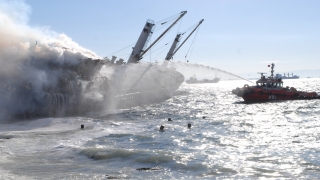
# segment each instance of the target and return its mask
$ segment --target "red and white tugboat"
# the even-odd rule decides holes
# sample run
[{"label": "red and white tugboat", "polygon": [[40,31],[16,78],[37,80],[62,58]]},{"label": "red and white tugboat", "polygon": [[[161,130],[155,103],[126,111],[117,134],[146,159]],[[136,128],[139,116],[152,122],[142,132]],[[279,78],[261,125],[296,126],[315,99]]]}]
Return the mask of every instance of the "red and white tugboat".
[{"label": "red and white tugboat", "polygon": [[263,75],[265,73],[261,73],[261,78],[257,81],[255,86],[251,86],[245,85],[241,88],[237,88],[232,90],[232,93],[238,96],[243,98],[246,102],[262,101],[281,100],[288,100],[311,99],[320,99],[320,95],[315,92],[308,92],[298,91],[293,87],[289,88],[287,85],[287,87],[283,87],[283,82],[281,78],[274,77],[273,74],[274,70],[273,70],[275,65],[272,62],[271,67],[271,76],[267,78]]}]

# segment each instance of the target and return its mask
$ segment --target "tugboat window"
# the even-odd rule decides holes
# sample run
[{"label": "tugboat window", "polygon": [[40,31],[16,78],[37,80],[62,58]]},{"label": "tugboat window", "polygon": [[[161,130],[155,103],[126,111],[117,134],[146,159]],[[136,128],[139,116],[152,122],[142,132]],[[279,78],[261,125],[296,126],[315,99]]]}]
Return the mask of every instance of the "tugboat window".
[{"label": "tugboat window", "polygon": [[271,88],[272,87],[271,83],[267,83],[267,88]]}]

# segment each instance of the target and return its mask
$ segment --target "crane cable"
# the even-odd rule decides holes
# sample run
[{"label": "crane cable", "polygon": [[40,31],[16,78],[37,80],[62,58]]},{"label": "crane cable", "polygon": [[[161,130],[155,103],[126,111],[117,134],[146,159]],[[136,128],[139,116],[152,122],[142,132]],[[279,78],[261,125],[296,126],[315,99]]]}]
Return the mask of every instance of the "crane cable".
[{"label": "crane cable", "polygon": [[[154,45],[158,44],[162,39],[163,41],[163,38],[167,36],[169,31],[173,30],[171,28],[167,33],[163,35],[163,36],[159,41],[154,44]],[[149,54],[150,52],[150,63],[151,61],[151,54],[153,51],[151,53],[151,48]],[[181,23],[181,22],[180,23],[177,31],[179,31],[179,30]],[[173,40],[169,42],[164,45],[164,46],[171,42],[175,41]],[[178,19],[176,18],[171,19],[173,20],[169,20],[172,21]],[[166,26],[164,26],[159,29],[158,30],[162,29],[164,27]],[[179,13],[179,18],[181,14],[182,13]],[[180,21],[184,18],[182,17]],[[150,43],[151,39],[151,37],[149,41]],[[160,55],[158,53],[158,55],[156,57]],[[162,53],[164,51],[163,49]],[[157,50],[160,48],[156,49]],[[161,22],[160,20],[159,22]]]},{"label": "crane cable", "polygon": [[[198,24],[197,22],[196,24],[191,26],[187,29],[181,33],[183,35],[187,32],[195,28]],[[153,51],[152,52],[156,51],[162,48],[167,45],[168,45],[168,43],[170,43],[174,41],[174,40],[170,41],[169,42],[157,49]],[[181,21],[179,25],[179,29],[178,27],[177,33],[177,35],[180,28],[182,20]],[[155,58],[159,56],[165,49],[162,51],[161,52],[161,53],[156,56],[153,60],[155,60]]]},{"label": "crane cable", "polygon": [[184,35],[184,34],[192,29],[193,29],[200,23],[197,23],[191,26],[186,30],[182,33],[180,34]]},{"label": "crane cable", "polygon": [[175,16],[177,16],[181,14],[181,13],[182,12],[178,13],[166,18],[156,22],[155,24],[159,24],[160,23],[165,24],[166,22],[175,18]]},{"label": "crane cable", "polygon": [[169,22],[175,21],[179,16],[180,18],[181,13],[180,13],[173,15],[169,17],[159,21],[154,24],[157,25],[160,24],[161,22],[161,26],[159,28],[156,26],[156,29],[155,27],[154,32],[156,32],[164,28],[168,25],[171,23]]},{"label": "crane cable", "polygon": [[[185,56],[185,58],[186,60],[189,52],[190,50],[190,53],[189,58],[190,58],[194,47],[195,41],[196,38],[200,28],[198,28],[192,42]],[[189,62],[188,59],[187,62]]]},{"label": "crane cable", "polygon": [[135,44],[136,43],[134,43],[130,44],[130,45],[125,47],[125,48],[119,50],[111,54],[110,55],[110,56],[114,55],[114,54],[119,52]]}]

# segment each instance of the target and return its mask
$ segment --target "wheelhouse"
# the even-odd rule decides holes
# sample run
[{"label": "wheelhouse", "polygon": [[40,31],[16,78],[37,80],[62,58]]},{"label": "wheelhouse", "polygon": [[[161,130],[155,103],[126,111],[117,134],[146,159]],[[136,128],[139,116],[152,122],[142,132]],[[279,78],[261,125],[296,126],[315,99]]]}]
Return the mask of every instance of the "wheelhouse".
[{"label": "wheelhouse", "polygon": [[256,86],[270,89],[271,88],[277,89],[279,88],[283,88],[283,82],[281,81],[257,81],[256,84]]}]

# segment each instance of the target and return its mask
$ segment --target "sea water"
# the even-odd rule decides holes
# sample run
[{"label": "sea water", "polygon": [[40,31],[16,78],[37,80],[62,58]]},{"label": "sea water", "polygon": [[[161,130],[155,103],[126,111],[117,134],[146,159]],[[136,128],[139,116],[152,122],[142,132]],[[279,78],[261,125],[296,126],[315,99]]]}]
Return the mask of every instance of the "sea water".
[{"label": "sea water", "polygon": [[[242,87],[247,81],[238,80],[234,81],[221,81],[215,84],[182,84],[178,91],[172,98],[162,102],[111,111],[97,117],[66,117],[11,121],[0,124],[0,179],[196,179],[255,179],[259,178],[316,179],[320,178],[320,100],[275,101],[271,102],[247,104],[240,98],[232,94],[231,90],[237,87]],[[292,86],[299,90],[313,91],[320,92],[320,78],[310,78],[308,79],[284,80],[285,86]],[[160,125],[164,125],[164,131],[159,131]]]}]

